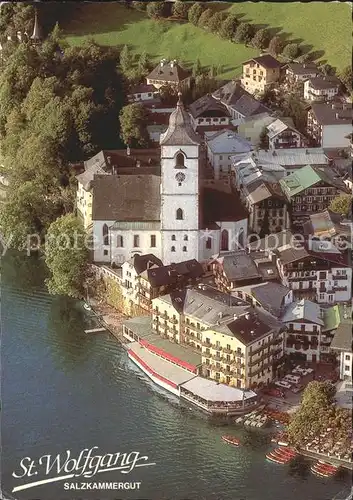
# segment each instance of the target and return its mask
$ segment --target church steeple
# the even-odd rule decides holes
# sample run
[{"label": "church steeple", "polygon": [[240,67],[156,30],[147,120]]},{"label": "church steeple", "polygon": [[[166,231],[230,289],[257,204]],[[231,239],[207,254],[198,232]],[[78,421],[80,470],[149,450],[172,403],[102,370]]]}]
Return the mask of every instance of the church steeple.
[{"label": "church steeple", "polygon": [[200,137],[196,134],[192,126],[190,115],[185,109],[181,98],[182,96],[181,91],[178,94],[178,100],[176,109],[170,114],[169,125],[167,131],[161,135],[160,142],[161,145],[197,145],[201,143]]},{"label": "church steeple", "polygon": [[42,41],[43,38],[42,35],[38,19],[38,13],[36,8],[35,11],[35,16],[33,32],[31,38],[31,39],[34,43],[38,43]]}]

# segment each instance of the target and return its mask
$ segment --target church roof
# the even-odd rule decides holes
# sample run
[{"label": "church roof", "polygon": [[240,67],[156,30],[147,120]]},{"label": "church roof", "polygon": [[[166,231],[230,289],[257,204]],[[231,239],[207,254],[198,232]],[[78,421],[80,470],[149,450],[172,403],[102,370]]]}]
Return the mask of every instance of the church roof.
[{"label": "church roof", "polygon": [[216,222],[239,221],[248,218],[248,213],[241,201],[239,194],[231,188],[230,184],[221,180],[219,181],[210,181],[205,182],[202,188],[201,193],[202,218],[201,225],[211,230],[211,224]]},{"label": "church roof", "polygon": [[35,9],[35,16],[33,32],[31,38],[31,40],[38,41],[42,40],[43,38],[40,26],[38,20],[38,16],[37,9]]},{"label": "church roof", "polygon": [[181,99],[181,95],[179,92],[179,98],[176,109],[171,114],[169,120],[169,125],[167,131],[161,135],[160,141],[160,145],[197,145],[201,144],[201,139],[192,127],[190,114],[185,109]]},{"label": "church roof", "polygon": [[122,221],[160,221],[160,177],[155,175],[98,175],[94,177],[93,186],[94,193],[92,206],[93,216],[93,220]]}]

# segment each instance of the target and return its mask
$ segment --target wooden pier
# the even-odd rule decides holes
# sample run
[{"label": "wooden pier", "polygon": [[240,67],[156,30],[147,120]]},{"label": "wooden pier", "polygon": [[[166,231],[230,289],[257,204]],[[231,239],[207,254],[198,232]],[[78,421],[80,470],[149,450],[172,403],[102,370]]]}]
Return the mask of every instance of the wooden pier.
[{"label": "wooden pier", "polygon": [[105,328],[99,327],[101,328],[96,328],[85,330],[85,333],[87,334],[96,333],[100,333],[105,332],[108,330]]}]

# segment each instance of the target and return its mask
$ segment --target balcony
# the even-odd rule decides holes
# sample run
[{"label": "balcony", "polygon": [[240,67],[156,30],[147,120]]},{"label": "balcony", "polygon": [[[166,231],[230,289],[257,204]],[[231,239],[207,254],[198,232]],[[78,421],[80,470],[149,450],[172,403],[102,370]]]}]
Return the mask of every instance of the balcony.
[{"label": "balcony", "polygon": [[250,367],[255,365],[261,362],[265,359],[269,358],[272,353],[272,352],[269,353],[267,352],[255,360],[252,359],[248,364]]},{"label": "balcony", "polygon": [[250,371],[249,373],[249,377],[253,377],[263,371],[267,369],[272,365],[269,364],[267,364],[260,367],[260,368],[255,371]]},{"label": "balcony", "polygon": [[177,324],[178,322],[179,321],[175,318],[176,319],[172,318],[169,320],[172,324]]},{"label": "balcony", "polygon": [[222,351],[223,349],[223,353],[228,354],[235,354],[235,351],[231,350],[233,349],[223,348]]},{"label": "balcony", "polygon": [[268,342],[264,344],[258,347],[258,348],[249,352],[250,356],[253,356],[257,354],[263,350],[269,347],[271,343],[272,342]]}]

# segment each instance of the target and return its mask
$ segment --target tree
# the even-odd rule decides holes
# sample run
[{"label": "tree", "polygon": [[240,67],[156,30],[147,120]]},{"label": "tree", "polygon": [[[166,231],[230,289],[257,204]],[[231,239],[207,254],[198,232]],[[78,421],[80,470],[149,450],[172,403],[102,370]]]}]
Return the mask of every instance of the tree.
[{"label": "tree", "polygon": [[189,4],[180,0],[176,0],[178,1],[175,1],[172,8],[172,12],[173,16],[179,19],[188,19]]},{"label": "tree", "polygon": [[331,211],[342,215],[350,218],[352,214],[352,195],[348,194],[342,194],[331,201],[329,208]]},{"label": "tree", "polygon": [[163,18],[165,14],[165,6],[164,2],[149,2],[147,6],[146,10],[148,17],[155,19]]},{"label": "tree", "polygon": [[324,75],[325,76],[332,76],[335,74],[335,70],[331,65],[327,64],[322,64],[319,69]]},{"label": "tree", "polygon": [[213,15],[213,10],[209,8],[205,10],[204,10],[199,18],[198,23],[198,25],[200,28],[207,29],[209,28],[209,24],[211,19]]},{"label": "tree", "polygon": [[208,76],[210,79],[214,79],[217,75],[217,69],[215,65],[211,65],[208,72]]},{"label": "tree", "polygon": [[143,51],[140,56],[139,60],[138,61],[138,70],[141,76],[144,76],[149,72],[150,68],[150,63],[146,51]]},{"label": "tree", "polygon": [[198,24],[199,19],[203,11],[202,3],[196,2],[190,8],[188,12],[188,18],[189,22],[195,26],[199,25]]},{"label": "tree", "polygon": [[352,66],[348,66],[341,70],[338,76],[342,83],[345,87],[348,92],[351,92],[352,90]]},{"label": "tree", "polygon": [[284,42],[282,38],[278,36],[274,36],[270,41],[269,43],[269,47],[268,48],[270,53],[275,56],[281,53],[282,53],[284,46]]},{"label": "tree", "polygon": [[287,58],[291,60],[295,59],[300,53],[299,47],[298,44],[294,43],[290,43],[286,45],[285,46],[282,52],[282,55]]},{"label": "tree", "polygon": [[254,26],[248,23],[241,23],[237,28],[235,35],[235,41],[239,43],[244,43],[246,44],[250,42],[254,35],[255,31],[255,30]]},{"label": "tree", "polygon": [[239,24],[237,17],[233,14],[230,14],[222,23],[219,30],[219,35],[223,38],[229,40],[233,40],[237,28]]},{"label": "tree", "polygon": [[199,59],[196,59],[196,60],[193,65],[192,70],[192,75],[194,78],[198,76],[202,73],[202,67]]},{"label": "tree", "polygon": [[132,7],[139,11],[146,11],[147,5],[147,3],[143,1],[133,1],[132,3]]},{"label": "tree", "polygon": [[122,70],[125,74],[131,69],[132,65],[132,56],[127,45],[124,45],[124,46],[120,54],[120,65]]},{"label": "tree", "polygon": [[270,41],[270,36],[268,30],[264,29],[260,29],[255,35],[252,40],[251,43],[254,47],[261,49],[263,49],[267,48]]},{"label": "tree", "polygon": [[215,13],[214,13],[208,22],[208,28],[211,32],[215,33],[219,33],[219,32],[224,20],[226,19],[227,15],[225,12],[219,11]]},{"label": "tree", "polygon": [[336,413],[333,404],[333,400],[335,392],[335,388],[330,382],[322,382],[314,381],[309,383],[304,392],[300,408],[295,412],[290,421],[288,428],[288,434],[290,442],[296,445],[302,445],[305,439],[313,435],[318,436],[327,429],[329,423],[330,417]]},{"label": "tree", "polygon": [[139,103],[133,103],[122,108],[119,117],[120,121],[121,137],[125,144],[131,146],[145,146],[149,143],[147,129],[148,117],[148,113],[145,107]]},{"label": "tree", "polygon": [[81,298],[83,295],[83,287],[88,257],[88,250],[86,244],[86,234],[80,221],[74,214],[69,214],[59,218],[49,226],[45,243],[45,260],[50,272],[50,277],[46,282],[48,289],[51,294],[64,295]]}]

